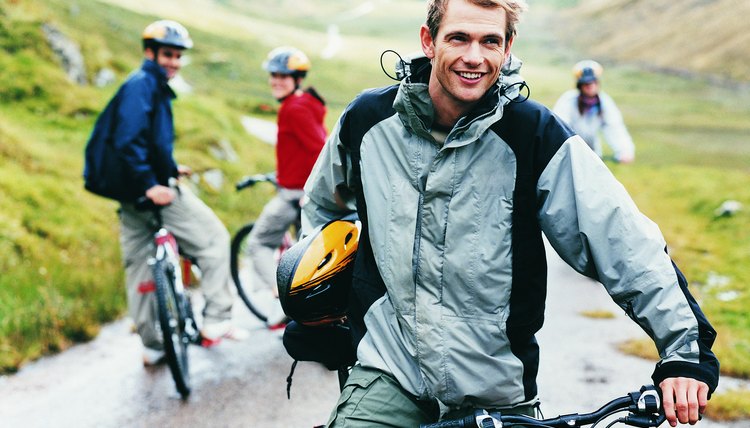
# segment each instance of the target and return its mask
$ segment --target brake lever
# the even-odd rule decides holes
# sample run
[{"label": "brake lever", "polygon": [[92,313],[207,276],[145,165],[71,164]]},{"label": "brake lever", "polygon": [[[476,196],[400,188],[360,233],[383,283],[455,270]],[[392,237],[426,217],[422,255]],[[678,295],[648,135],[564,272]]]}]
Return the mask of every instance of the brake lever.
[{"label": "brake lever", "polygon": [[640,415],[632,414],[630,415],[619,419],[620,423],[621,422],[628,425],[641,428],[650,428],[659,426],[666,420],[666,416],[662,414],[654,415]]}]

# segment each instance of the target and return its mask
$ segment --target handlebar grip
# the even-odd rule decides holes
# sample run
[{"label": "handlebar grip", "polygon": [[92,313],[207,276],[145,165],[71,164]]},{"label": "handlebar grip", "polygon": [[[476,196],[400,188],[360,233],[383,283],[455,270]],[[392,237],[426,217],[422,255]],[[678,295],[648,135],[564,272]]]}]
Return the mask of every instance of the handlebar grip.
[{"label": "handlebar grip", "polygon": [[255,178],[253,177],[245,177],[240,181],[236,183],[235,187],[237,191],[239,191],[251,186],[253,186],[256,182]]},{"label": "handlebar grip", "polygon": [[420,428],[468,428],[464,423],[464,419],[455,419],[453,420],[447,420],[434,423],[426,424],[420,424]]},{"label": "handlebar grip", "polygon": [[236,191],[239,191],[256,184],[260,182],[267,182],[276,183],[276,177],[275,173],[268,173],[266,174],[257,174],[243,177],[240,181],[235,184]]},{"label": "handlebar grip", "polygon": [[476,419],[474,415],[468,415],[462,418],[446,420],[428,424],[421,424],[419,428],[472,428],[472,427],[476,428],[477,424]]}]

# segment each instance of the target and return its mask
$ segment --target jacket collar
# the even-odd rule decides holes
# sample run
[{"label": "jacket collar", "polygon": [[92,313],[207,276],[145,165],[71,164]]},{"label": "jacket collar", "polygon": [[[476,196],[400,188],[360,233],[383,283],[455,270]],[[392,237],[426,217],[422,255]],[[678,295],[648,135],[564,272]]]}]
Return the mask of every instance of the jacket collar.
[{"label": "jacket collar", "polygon": [[168,84],[168,81],[166,73],[163,68],[153,61],[148,59],[144,59],[141,68],[143,71],[152,76],[156,79],[160,88],[164,91],[166,91],[171,99],[177,98],[175,93]]},{"label": "jacket collar", "polygon": [[[512,54],[501,70],[501,75],[496,84],[491,87],[476,106],[466,115],[458,120],[446,139],[445,147],[455,147],[468,144],[478,139],[488,128],[502,117],[505,106],[520,94],[520,84],[524,82],[519,72],[523,62]],[[428,85],[431,68],[430,62],[424,55],[420,54],[409,58],[397,65],[397,74],[403,76],[393,106],[405,126],[417,135],[435,141],[430,133],[435,114],[434,107],[428,91]]]}]

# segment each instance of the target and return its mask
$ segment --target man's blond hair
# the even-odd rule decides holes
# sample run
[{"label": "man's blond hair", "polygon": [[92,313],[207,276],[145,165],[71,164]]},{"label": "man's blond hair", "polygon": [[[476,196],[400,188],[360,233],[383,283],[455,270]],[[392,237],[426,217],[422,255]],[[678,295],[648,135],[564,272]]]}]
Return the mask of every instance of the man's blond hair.
[{"label": "man's blond hair", "polygon": [[[526,0],[452,0],[455,1],[465,1],[484,8],[491,9],[504,9],[506,13],[506,18],[507,22],[506,29],[506,42],[515,36],[517,31],[516,26],[520,19],[521,14],[528,8]],[[428,5],[428,11],[426,24],[434,41],[435,37],[436,38],[440,25],[447,9],[448,4],[450,0],[429,0]]]}]

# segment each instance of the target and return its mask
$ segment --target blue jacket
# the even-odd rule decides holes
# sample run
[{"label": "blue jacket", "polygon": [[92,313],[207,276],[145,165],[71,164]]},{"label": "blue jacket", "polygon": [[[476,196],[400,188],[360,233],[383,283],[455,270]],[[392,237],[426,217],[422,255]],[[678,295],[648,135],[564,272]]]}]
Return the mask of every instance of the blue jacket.
[{"label": "blue jacket", "polygon": [[177,166],[172,156],[174,136],[173,120],[171,102],[176,96],[167,83],[167,78],[163,69],[151,60],[144,60],[141,68],[132,73],[113,99],[114,111],[114,127],[112,135],[113,146],[124,167],[124,174],[127,178],[124,185],[128,188],[123,189],[124,200],[132,201],[143,195],[147,189],[157,184],[167,185],[169,178],[177,176]]}]

